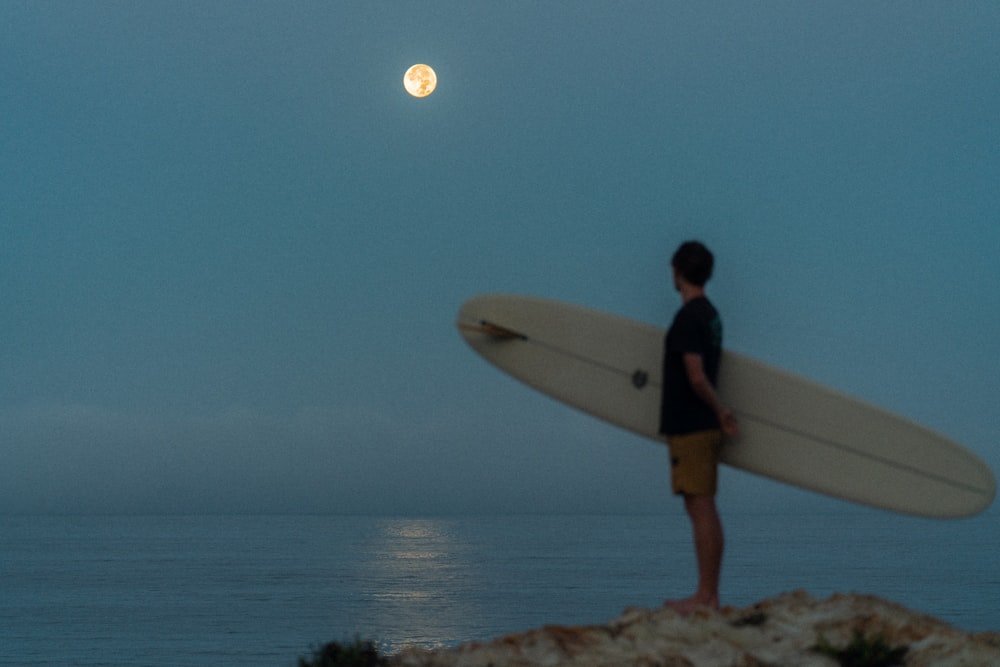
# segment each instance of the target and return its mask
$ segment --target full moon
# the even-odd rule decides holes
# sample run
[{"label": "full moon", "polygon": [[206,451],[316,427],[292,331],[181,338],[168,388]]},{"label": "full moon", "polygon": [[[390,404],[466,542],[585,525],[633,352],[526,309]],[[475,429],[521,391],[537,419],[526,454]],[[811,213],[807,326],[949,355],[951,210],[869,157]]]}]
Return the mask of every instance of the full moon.
[{"label": "full moon", "polygon": [[403,78],[403,83],[406,90],[410,95],[420,98],[430,95],[435,89],[437,82],[437,77],[435,71],[427,65],[423,64],[415,64],[408,69]]}]

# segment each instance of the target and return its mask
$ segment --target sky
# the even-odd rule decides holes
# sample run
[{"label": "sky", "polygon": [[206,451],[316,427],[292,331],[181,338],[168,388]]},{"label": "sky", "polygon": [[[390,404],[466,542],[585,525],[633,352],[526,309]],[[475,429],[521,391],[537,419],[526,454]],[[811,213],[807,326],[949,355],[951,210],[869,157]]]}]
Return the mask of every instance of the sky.
[{"label": "sky", "polygon": [[[461,302],[482,292],[514,292],[570,301],[666,326],[680,303],[669,281],[669,257],[681,240],[700,238],[716,253],[717,268],[708,293],[724,315],[726,346],[885,407],[958,440],[1000,470],[996,412],[1000,385],[1000,4],[993,2],[419,2],[2,2],[0,11],[0,513],[358,513],[381,514],[676,512],[664,448],[578,413],[502,375],[465,346],[453,324]],[[726,507],[825,503],[820,497],[734,471],[724,471],[720,501]],[[436,68],[439,88],[424,100],[405,94],[401,76],[418,61]]]}]

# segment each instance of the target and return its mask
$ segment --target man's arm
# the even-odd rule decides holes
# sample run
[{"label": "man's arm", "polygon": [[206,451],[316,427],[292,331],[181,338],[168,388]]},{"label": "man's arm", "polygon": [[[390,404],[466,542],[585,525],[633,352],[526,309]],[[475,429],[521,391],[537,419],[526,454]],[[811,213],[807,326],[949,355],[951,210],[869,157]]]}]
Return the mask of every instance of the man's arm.
[{"label": "man's arm", "polygon": [[736,417],[729,408],[722,404],[717,393],[706,375],[702,356],[697,353],[684,353],[683,358],[687,376],[695,394],[711,408],[717,416],[723,432],[732,436],[739,435],[739,425]]}]

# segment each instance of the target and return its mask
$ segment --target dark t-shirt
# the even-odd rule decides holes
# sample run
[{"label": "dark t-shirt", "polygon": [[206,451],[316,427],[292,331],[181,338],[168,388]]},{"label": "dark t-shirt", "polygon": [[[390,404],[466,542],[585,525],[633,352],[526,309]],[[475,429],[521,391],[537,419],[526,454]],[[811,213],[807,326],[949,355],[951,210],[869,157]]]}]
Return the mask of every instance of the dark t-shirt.
[{"label": "dark t-shirt", "polygon": [[716,383],[721,352],[722,324],[718,312],[706,297],[697,297],[686,304],[678,311],[665,338],[663,374],[664,379],[660,431],[668,435],[678,435],[711,429],[719,428],[718,418],[712,409],[696,395],[689,381],[683,359],[685,353],[696,353],[702,356],[706,376],[714,387]]}]

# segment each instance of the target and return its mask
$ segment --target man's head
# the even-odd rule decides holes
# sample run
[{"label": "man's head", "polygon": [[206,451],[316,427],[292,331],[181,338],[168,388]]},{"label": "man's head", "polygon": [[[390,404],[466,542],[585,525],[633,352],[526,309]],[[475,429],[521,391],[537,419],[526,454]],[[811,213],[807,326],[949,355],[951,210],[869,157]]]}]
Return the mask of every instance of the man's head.
[{"label": "man's head", "polygon": [[695,241],[688,241],[681,244],[673,256],[671,263],[675,273],[675,278],[678,276],[694,286],[703,287],[711,277],[714,264],[714,258],[711,252],[702,243]]}]

